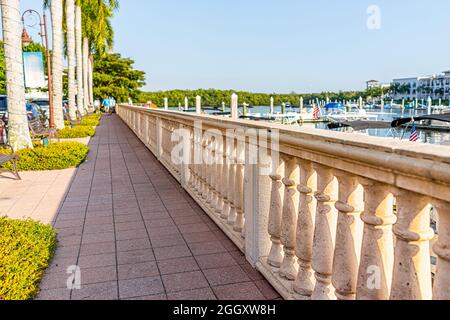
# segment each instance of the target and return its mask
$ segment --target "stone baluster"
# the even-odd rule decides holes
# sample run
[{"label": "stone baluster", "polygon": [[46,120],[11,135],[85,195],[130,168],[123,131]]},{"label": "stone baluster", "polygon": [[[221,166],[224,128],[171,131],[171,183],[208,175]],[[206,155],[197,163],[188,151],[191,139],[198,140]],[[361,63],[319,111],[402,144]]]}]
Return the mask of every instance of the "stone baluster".
[{"label": "stone baluster", "polygon": [[216,148],[215,171],[216,175],[215,188],[215,199],[212,206],[216,214],[220,215],[223,208],[223,196],[224,192],[223,183],[223,168],[222,170],[223,162],[223,152],[224,154],[223,145],[223,140],[222,136],[217,136],[218,140],[217,141]]},{"label": "stone baluster", "polygon": [[321,165],[315,165],[318,179],[317,191],[315,195],[317,202],[317,208],[315,232],[313,250],[312,266],[315,272],[316,284],[311,298],[314,300],[324,300],[335,299],[334,289],[331,284],[336,233],[338,215],[335,206],[338,196],[338,183],[332,169]]},{"label": "stone baluster", "polygon": [[208,186],[208,171],[209,151],[209,143],[208,139],[205,138],[203,142],[203,148],[204,162],[202,165],[202,189],[201,196],[205,201],[207,198],[209,189]]},{"label": "stone baluster", "polygon": [[310,297],[314,289],[315,283],[314,274],[311,267],[313,243],[317,202],[314,196],[317,189],[317,175],[313,167],[311,162],[299,160],[300,170],[300,183],[297,190],[300,192],[299,211],[297,224],[296,247],[296,251],[299,267],[299,271],[293,287],[295,292],[303,296]]},{"label": "stone baluster", "polygon": [[208,156],[207,175],[207,182],[208,186],[207,193],[206,201],[208,205],[211,205],[213,196],[214,187],[214,166],[212,165],[214,157],[214,145],[215,143],[213,138],[211,137],[209,141],[208,148],[209,158]]},{"label": "stone baluster", "polygon": [[285,177],[282,181],[285,187],[281,225],[281,241],[283,245],[284,254],[284,258],[279,271],[280,276],[289,280],[295,280],[298,273],[298,267],[295,254],[296,240],[296,232],[299,202],[299,193],[297,188],[299,183],[299,167],[296,158],[283,155],[285,164]]},{"label": "stone baluster", "polygon": [[236,215],[237,215],[235,202],[236,194],[236,151],[235,134],[229,139],[230,146],[230,150],[229,177],[229,198],[228,198],[230,206],[230,210],[227,221],[228,225],[234,225],[236,219]]},{"label": "stone baluster", "polygon": [[437,273],[435,277],[433,295],[433,299],[438,300],[450,300],[450,202],[437,201],[433,203],[434,207],[437,211],[439,223],[438,228],[438,241],[434,246],[434,251],[438,257],[437,268]]},{"label": "stone baluster", "polygon": [[201,157],[196,153],[201,153],[201,149],[200,136],[196,130],[198,129],[194,129],[194,139],[193,137],[195,148],[194,146],[193,158],[194,178],[193,183],[193,187],[195,192],[198,193],[200,189],[200,172],[199,174],[200,164],[196,162],[201,159]]},{"label": "stone baluster", "polygon": [[361,300],[388,300],[390,296],[390,291],[392,279],[394,237],[393,239],[392,227],[395,223],[397,219],[393,212],[394,201],[389,185],[383,184],[366,179],[362,179],[361,182],[364,186],[365,204],[364,213],[360,216],[364,223],[364,229],[358,278],[356,299]]},{"label": "stone baluster", "polygon": [[267,262],[270,266],[280,268],[283,260],[283,253],[281,241],[282,218],[284,187],[282,181],[284,173],[284,164],[282,159],[279,159],[272,154],[272,173],[270,177],[272,181],[271,186],[271,195],[268,228],[268,232],[271,239],[271,247]]},{"label": "stone baluster", "polygon": [[364,209],[364,190],[357,177],[345,172],[336,171],[335,174],[339,183],[339,199],[335,206],[339,212],[338,217],[336,241],[334,256],[334,263],[332,281],[336,295],[339,300],[355,300],[360,256],[361,252],[362,239],[364,224],[360,218],[361,214]]},{"label": "stone baluster", "polygon": [[234,226],[234,231],[242,233],[244,229],[245,222],[244,211],[244,191],[245,157],[245,146],[246,140],[244,134],[237,134],[236,159],[236,183],[235,194],[236,218]]},{"label": "stone baluster", "polygon": [[211,208],[215,208],[217,201],[216,181],[217,179],[216,175],[217,153],[217,148],[218,140],[217,136],[214,135],[213,140],[211,143],[210,150],[211,155],[210,162],[210,170],[209,168],[210,176],[210,191],[208,200],[208,204],[209,204]]},{"label": "stone baluster", "polygon": [[396,239],[394,254],[394,265],[391,295],[391,300],[432,300],[432,289],[430,256],[430,242],[434,237],[434,231],[430,228],[431,215],[430,217],[431,205],[427,197],[405,190],[398,189],[394,191],[396,200],[398,221],[393,229]]},{"label": "stone baluster", "polygon": [[222,176],[223,206],[222,208],[217,208],[216,212],[219,213],[222,219],[227,220],[231,209],[230,204],[230,191],[229,187],[230,167],[229,161],[230,157],[230,143],[228,137],[223,146],[223,157]]}]

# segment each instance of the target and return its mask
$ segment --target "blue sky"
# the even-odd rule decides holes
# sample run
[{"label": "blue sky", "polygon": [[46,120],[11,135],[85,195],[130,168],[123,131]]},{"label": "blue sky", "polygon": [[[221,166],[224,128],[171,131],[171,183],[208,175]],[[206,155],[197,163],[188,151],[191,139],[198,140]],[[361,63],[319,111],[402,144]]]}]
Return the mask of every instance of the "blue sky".
[{"label": "blue sky", "polygon": [[[324,0],[122,0],[120,9],[113,22],[116,31],[115,50],[136,61],[135,67],[147,72],[147,90],[214,88],[247,90],[261,92],[309,92],[314,91],[364,89],[366,80],[375,79],[390,82],[392,78],[431,74],[450,69],[450,1],[446,0],[344,0],[340,1]],[[371,30],[367,26],[367,8],[371,5],[377,5],[381,11],[381,30]],[[22,7],[40,7],[40,0],[22,0]]]}]

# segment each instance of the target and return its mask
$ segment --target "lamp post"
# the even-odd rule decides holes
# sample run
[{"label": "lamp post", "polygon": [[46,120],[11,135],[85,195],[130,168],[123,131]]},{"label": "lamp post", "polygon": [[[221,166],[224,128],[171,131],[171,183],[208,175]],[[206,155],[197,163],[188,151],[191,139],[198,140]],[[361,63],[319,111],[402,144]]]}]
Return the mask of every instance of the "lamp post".
[{"label": "lamp post", "polygon": [[[47,24],[46,15],[44,12],[42,18],[38,11],[32,9],[28,9],[23,13],[22,18],[22,22],[24,30],[22,34],[28,36],[25,25],[25,15],[30,16],[34,14],[39,18],[39,26],[40,28],[39,35],[41,38],[42,45],[44,46],[47,63],[48,86],[49,102],[49,125],[50,129],[55,129],[54,116],[53,104],[52,85],[51,60],[48,43],[48,39]],[[37,24],[31,24],[27,27],[33,27]],[[28,44],[32,42],[28,41],[24,43]],[[24,35],[23,38],[24,41]]]}]

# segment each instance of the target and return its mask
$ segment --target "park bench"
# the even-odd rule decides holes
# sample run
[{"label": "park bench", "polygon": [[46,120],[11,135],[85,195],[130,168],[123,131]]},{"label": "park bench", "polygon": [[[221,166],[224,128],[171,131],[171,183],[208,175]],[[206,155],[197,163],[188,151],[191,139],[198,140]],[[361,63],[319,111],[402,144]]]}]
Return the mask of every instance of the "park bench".
[{"label": "park bench", "polygon": [[35,119],[35,120],[28,121],[28,123],[31,135],[33,140],[35,140],[45,138],[57,138],[57,131],[53,129],[46,128],[39,119]]},{"label": "park bench", "polygon": [[[6,134],[6,128],[5,124],[1,119],[0,122],[0,173],[5,172],[9,172],[13,174],[16,178],[17,180],[21,180],[21,178],[17,170],[17,162],[19,159],[19,155],[15,154],[13,149],[7,142],[6,144],[6,139],[4,137]],[[9,162],[12,162],[13,166],[13,170],[9,170],[1,168],[2,165]],[[10,149],[12,153],[7,153],[5,149]]]},{"label": "park bench", "polygon": [[69,113],[64,110],[64,119],[65,121],[69,121],[71,125],[80,125],[83,119],[83,117],[79,111],[77,109],[76,114],[76,119],[71,119],[69,115]]}]

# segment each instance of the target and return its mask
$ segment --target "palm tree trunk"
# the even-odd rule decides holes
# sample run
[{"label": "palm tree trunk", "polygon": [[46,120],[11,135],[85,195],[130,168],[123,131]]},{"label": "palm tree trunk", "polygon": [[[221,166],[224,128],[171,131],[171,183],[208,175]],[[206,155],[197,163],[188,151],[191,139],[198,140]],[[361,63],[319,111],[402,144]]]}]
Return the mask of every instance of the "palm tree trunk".
[{"label": "palm tree trunk", "polygon": [[89,85],[88,76],[89,70],[88,66],[89,60],[88,62],[89,56],[89,41],[87,37],[83,38],[83,77],[84,97],[84,103],[89,112],[92,112],[92,106],[89,101]]},{"label": "palm tree trunk", "polygon": [[76,66],[75,43],[75,11],[74,0],[66,0],[66,17],[67,39],[67,47],[68,69],[68,99],[69,115],[72,120],[76,119],[76,103],[75,99],[76,93],[75,68]]},{"label": "palm tree trunk", "polygon": [[25,93],[23,69],[23,62],[21,36],[22,29],[20,11],[20,0],[1,0],[2,19],[6,74],[6,88],[8,100],[8,111],[9,119],[8,128],[9,142],[15,151],[29,147],[32,147],[31,139],[28,126],[28,122],[25,104]]},{"label": "palm tree trunk", "polygon": [[89,99],[91,104],[93,105],[94,103],[94,82],[93,78],[94,68],[94,64],[93,59],[94,59],[92,55],[90,55],[89,58]]},{"label": "palm tree trunk", "polygon": [[83,72],[82,49],[82,12],[80,6],[76,5],[75,8],[75,28],[76,50],[76,63],[77,85],[77,104],[79,112],[83,115],[86,114],[84,103],[83,80]]},{"label": "palm tree trunk", "polygon": [[52,31],[52,37],[53,41],[52,50],[52,65],[53,87],[53,106],[55,123],[56,129],[64,129],[64,116],[62,107],[63,105],[63,33],[62,29],[63,23],[63,0],[52,0],[51,3]]}]

